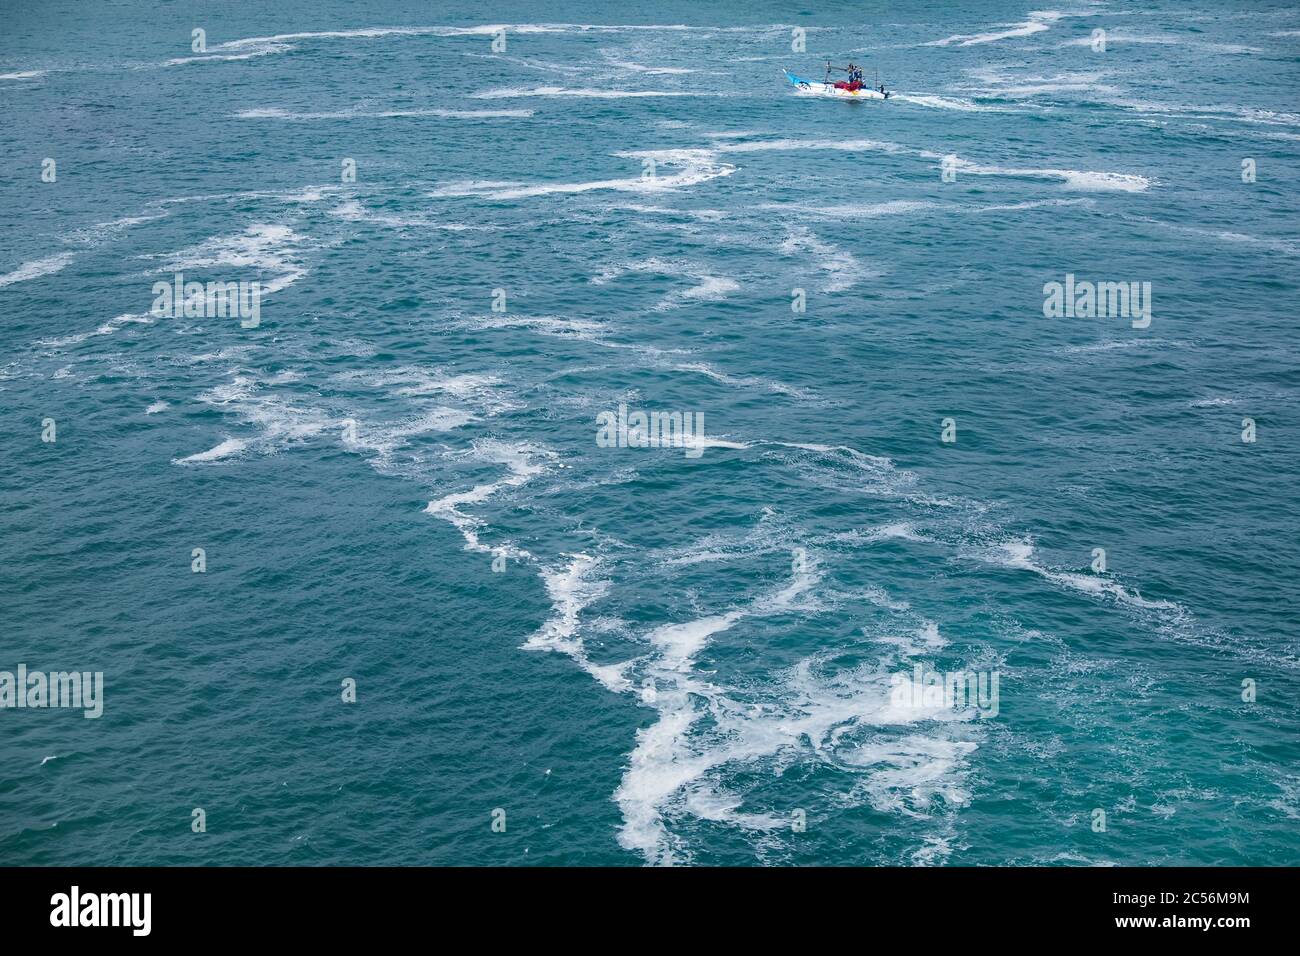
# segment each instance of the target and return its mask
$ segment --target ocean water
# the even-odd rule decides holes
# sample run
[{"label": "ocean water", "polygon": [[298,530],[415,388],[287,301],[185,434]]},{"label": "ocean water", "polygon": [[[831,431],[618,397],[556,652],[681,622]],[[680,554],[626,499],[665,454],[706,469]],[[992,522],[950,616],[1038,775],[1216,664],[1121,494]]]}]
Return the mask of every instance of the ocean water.
[{"label": "ocean water", "polygon": [[[103,711],[0,708],[0,862],[7,864],[943,865],[1294,864],[1300,859],[1297,235],[1300,140],[1300,14],[1287,2],[938,3],[589,5],[551,0],[458,11],[392,2],[19,4],[0,2],[0,510],[0,670],[103,672]],[[186,280],[262,283],[258,325],[219,315],[154,314],[154,284]],[[1045,284],[1148,282],[1149,319],[1045,316]],[[916,671],[997,676],[997,708],[900,704],[899,679]],[[704,423],[687,447],[608,447],[597,419],[622,407]],[[851,57],[896,94],[883,104],[800,95],[781,70],[812,76]]]}]

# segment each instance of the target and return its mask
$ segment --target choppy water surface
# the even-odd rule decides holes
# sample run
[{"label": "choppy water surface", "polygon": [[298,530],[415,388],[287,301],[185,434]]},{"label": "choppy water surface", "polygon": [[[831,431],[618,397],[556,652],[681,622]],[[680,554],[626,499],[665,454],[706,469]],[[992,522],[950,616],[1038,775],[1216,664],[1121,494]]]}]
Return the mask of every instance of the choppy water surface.
[{"label": "choppy water surface", "polygon": [[[0,347],[1,669],[103,671],[105,712],[0,709],[0,860],[11,863],[424,864],[1295,864],[1299,810],[1296,301],[1300,14],[1285,4],[1080,3],[1051,10],[968,0],[959,4],[666,4],[616,11],[554,1],[484,8],[475,19],[386,3],[4,5],[1,15]],[[155,281],[261,282],[260,321],[153,313]],[[1149,283],[1149,320],[1044,316],[1044,284],[1077,281]],[[997,711],[900,705],[896,676],[916,669],[998,675]],[[686,447],[602,447],[596,418],[619,407],[686,414],[703,426]],[[826,59],[858,61],[897,94],[883,105],[799,95],[780,71],[820,76]]]}]

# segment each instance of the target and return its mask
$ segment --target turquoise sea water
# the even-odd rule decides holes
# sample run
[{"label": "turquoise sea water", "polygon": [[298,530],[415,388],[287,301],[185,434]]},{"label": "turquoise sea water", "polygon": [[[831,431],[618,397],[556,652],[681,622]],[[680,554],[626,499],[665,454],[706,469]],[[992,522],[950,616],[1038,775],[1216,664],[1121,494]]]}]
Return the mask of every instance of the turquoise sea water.
[{"label": "turquoise sea water", "polygon": [[[912,4],[505,4],[454,12],[391,2],[17,4],[0,2],[0,609],[0,669],[103,671],[103,714],[0,708],[0,862],[7,864],[1295,864],[1300,856],[1296,298],[1300,13],[1284,3],[1076,3],[1045,11],[1002,0]],[[151,314],[154,282],[261,281],[260,322]],[[1044,284],[1076,280],[1150,283],[1151,319],[1044,317]],[[893,678],[916,668],[998,675],[998,713],[898,706]],[[596,416],[620,407],[703,415],[704,440],[689,449],[601,447]],[[852,57],[897,94],[884,104],[798,95],[780,71],[812,76]]]}]

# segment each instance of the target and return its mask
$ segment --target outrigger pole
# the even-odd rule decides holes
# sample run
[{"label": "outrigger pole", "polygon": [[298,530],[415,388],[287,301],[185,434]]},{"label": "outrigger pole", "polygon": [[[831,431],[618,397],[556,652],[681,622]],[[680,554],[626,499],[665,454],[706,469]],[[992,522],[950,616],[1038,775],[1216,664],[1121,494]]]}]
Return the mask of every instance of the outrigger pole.
[{"label": "outrigger pole", "polygon": [[847,72],[847,67],[833,66],[830,60],[826,60],[826,69],[825,82],[830,83],[829,76],[830,72],[834,71],[841,72]]}]

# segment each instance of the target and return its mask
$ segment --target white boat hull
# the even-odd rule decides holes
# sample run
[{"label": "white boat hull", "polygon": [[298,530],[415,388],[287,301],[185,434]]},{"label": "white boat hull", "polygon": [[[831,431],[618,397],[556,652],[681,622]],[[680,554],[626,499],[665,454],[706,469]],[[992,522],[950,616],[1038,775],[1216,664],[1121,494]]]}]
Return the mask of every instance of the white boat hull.
[{"label": "white boat hull", "polygon": [[866,87],[856,90],[847,90],[826,82],[805,80],[786,71],[786,75],[798,95],[831,97],[853,100],[886,100],[890,94]]}]

